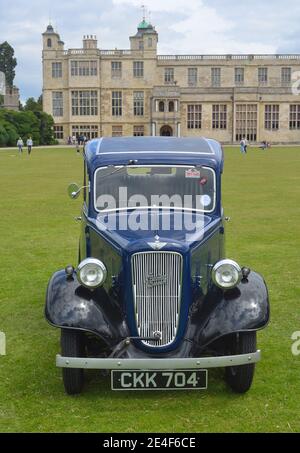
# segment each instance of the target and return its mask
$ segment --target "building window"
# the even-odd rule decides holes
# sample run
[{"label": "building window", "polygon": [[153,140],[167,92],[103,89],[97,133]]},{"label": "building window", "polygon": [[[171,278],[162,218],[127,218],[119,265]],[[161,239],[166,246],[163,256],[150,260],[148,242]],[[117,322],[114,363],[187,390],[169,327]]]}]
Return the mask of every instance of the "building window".
[{"label": "building window", "polygon": [[134,116],[143,116],[144,114],[144,92],[142,91],[134,91],[133,94],[133,106]]},{"label": "building window", "polygon": [[72,116],[94,116],[98,115],[98,95],[97,91],[84,90],[84,91],[71,91],[72,103]]},{"label": "building window", "polygon": [[139,50],[144,50],[144,42],[145,41],[141,40],[139,42]]},{"label": "building window", "polygon": [[197,76],[198,72],[197,68],[188,68],[188,84],[189,86],[193,86],[197,85]]},{"label": "building window", "polygon": [[111,77],[114,78],[121,78],[122,76],[122,62],[116,61],[112,61],[111,64]]},{"label": "building window", "polygon": [[278,130],[279,128],[279,105],[265,105],[265,129],[270,130]]},{"label": "building window", "polygon": [[121,125],[114,125],[116,126],[112,126],[112,137],[122,137],[123,133],[123,126]]},{"label": "building window", "polygon": [[47,40],[47,47],[50,48],[52,47],[52,41],[49,37]]},{"label": "building window", "polygon": [[99,130],[98,125],[73,125],[72,128],[72,136],[78,137],[79,136],[83,136],[87,137],[88,140],[99,137]]},{"label": "building window", "polygon": [[258,68],[258,83],[262,85],[267,84],[268,80],[268,68],[262,67],[260,68]]},{"label": "building window", "polygon": [[174,112],[175,108],[175,106],[174,101],[169,101],[168,107],[168,111],[170,112]]},{"label": "building window", "polygon": [[221,85],[221,68],[211,68],[211,85],[214,87],[220,87]]},{"label": "building window", "polygon": [[159,112],[164,112],[165,110],[165,105],[164,101],[160,101],[159,104]]},{"label": "building window", "polygon": [[152,47],[153,45],[153,39],[150,37],[148,37],[148,47]]},{"label": "building window", "polygon": [[134,126],[133,129],[133,136],[144,136],[144,126],[142,125],[140,126]]},{"label": "building window", "polygon": [[71,76],[96,76],[97,74],[97,61],[93,60],[93,61],[84,60],[80,61],[77,61],[73,60],[75,61],[71,61]]},{"label": "building window", "polygon": [[64,137],[63,130],[63,126],[54,126],[53,128],[54,134],[54,138],[58,140],[62,140]]},{"label": "building window", "polygon": [[190,129],[201,129],[202,125],[202,105],[198,104],[194,105],[188,105],[187,116],[187,128]]},{"label": "building window", "polygon": [[285,86],[290,84],[291,82],[292,73],[292,69],[289,67],[283,67],[285,68],[281,68],[281,77],[282,85]]},{"label": "building window", "polygon": [[290,105],[290,126],[289,126],[291,130],[300,129],[300,104],[292,104],[294,105]]},{"label": "building window", "polygon": [[52,93],[52,108],[53,116],[56,117],[62,117],[63,115],[63,93],[59,91],[55,91],[53,92]]},{"label": "building window", "polygon": [[90,75],[93,76],[97,76],[97,61],[93,60],[94,61],[90,61]]},{"label": "building window", "polygon": [[165,68],[164,77],[164,79],[165,83],[169,84],[170,83],[174,83],[174,68]]},{"label": "building window", "polygon": [[257,121],[258,117],[257,110],[257,104],[236,104],[236,141],[241,141],[244,137],[249,141],[257,141]]},{"label": "building window", "polygon": [[133,76],[136,77],[143,77],[144,75],[144,62],[142,61],[134,61],[133,64]]},{"label": "building window", "polygon": [[55,78],[61,78],[62,76],[62,63],[60,62],[53,62],[52,65],[52,77]]},{"label": "building window", "polygon": [[222,104],[220,105],[213,105],[212,108],[212,128],[215,129],[227,129],[227,105]]},{"label": "building window", "polygon": [[243,85],[244,83],[244,68],[235,68],[235,85]]},{"label": "building window", "polygon": [[122,116],[122,92],[120,91],[112,91],[112,116]]}]

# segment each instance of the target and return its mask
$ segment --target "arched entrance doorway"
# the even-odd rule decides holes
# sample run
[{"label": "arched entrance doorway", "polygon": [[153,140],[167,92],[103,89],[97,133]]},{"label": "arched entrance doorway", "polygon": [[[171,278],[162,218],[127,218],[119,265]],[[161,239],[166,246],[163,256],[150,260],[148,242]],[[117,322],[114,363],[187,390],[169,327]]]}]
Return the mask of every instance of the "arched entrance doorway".
[{"label": "arched entrance doorway", "polygon": [[160,136],[173,136],[173,131],[171,127],[167,125],[163,126],[162,126],[160,130]]}]

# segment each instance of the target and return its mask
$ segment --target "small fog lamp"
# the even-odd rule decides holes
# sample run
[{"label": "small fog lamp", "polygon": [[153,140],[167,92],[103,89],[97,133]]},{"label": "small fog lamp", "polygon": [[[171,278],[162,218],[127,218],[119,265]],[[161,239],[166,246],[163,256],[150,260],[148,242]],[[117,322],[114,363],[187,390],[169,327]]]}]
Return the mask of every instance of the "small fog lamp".
[{"label": "small fog lamp", "polygon": [[242,270],[242,275],[243,279],[245,279],[246,280],[251,272],[251,269],[246,267],[243,267]]},{"label": "small fog lamp", "polygon": [[65,267],[65,271],[67,278],[67,279],[71,279],[73,275],[74,271],[74,267],[72,265],[68,265]]}]

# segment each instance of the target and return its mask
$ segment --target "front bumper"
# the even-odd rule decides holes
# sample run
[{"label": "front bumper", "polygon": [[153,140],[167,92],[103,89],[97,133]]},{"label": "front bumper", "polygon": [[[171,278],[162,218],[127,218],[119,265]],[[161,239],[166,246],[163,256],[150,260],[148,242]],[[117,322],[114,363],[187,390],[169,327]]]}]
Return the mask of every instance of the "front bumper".
[{"label": "front bumper", "polygon": [[111,358],[84,358],[56,356],[56,366],[63,368],[98,369],[113,370],[121,369],[128,370],[173,370],[178,369],[182,370],[187,369],[201,369],[237,366],[255,363],[261,360],[261,351],[259,350],[257,352],[240,355],[212,357],[192,358],[164,358],[160,359],[154,358],[129,358],[125,359]]}]

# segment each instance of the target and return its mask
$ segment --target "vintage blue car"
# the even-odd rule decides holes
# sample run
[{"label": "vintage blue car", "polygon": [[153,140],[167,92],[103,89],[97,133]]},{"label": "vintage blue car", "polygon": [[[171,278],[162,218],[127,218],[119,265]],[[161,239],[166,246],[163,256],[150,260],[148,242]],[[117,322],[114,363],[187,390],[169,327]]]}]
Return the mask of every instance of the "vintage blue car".
[{"label": "vintage blue car", "polygon": [[224,250],[225,220],[221,200],[221,182],[224,160],[222,147],[217,141],[203,138],[121,137],[96,139],[87,144],[84,155],[84,172],[83,187],[71,183],[69,194],[73,199],[83,193],[78,265],[74,268],[71,264],[53,274],[48,284],[45,312],[46,319],[52,325],[61,329],[61,355],[57,355],[56,366],[62,367],[65,390],[69,395],[81,392],[84,382],[84,369],[99,369],[111,374],[111,385],[113,390],[195,390],[207,388],[208,369],[225,368],[225,380],[235,392],[244,393],[251,387],[255,366],[261,355],[256,346],[256,332],[267,326],[269,319],[269,304],[267,287],[263,279],[258,273],[227,258]]}]

